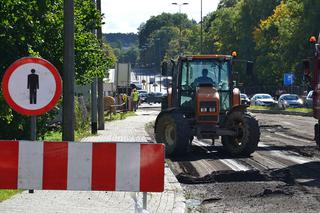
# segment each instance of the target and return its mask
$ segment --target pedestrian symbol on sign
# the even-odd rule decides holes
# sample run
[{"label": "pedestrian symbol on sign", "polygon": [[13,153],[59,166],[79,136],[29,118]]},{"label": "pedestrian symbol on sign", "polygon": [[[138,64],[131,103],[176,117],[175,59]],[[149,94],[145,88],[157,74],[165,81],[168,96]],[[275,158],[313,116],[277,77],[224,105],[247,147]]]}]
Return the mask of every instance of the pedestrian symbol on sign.
[{"label": "pedestrian symbol on sign", "polygon": [[27,85],[27,89],[29,89],[29,94],[30,104],[36,104],[37,102],[37,91],[39,88],[39,77],[36,73],[35,75],[35,69],[31,69],[31,74],[28,75]]}]

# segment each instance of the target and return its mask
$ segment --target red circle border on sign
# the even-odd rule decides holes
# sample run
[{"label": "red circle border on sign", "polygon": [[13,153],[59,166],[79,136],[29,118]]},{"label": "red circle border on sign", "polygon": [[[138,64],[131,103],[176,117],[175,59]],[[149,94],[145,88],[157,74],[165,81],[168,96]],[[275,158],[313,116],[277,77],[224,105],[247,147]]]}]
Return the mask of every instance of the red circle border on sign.
[{"label": "red circle border on sign", "polygon": [[[26,57],[16,61],[12,64],[9,67],[6,71],[3,77],[2,82],[2,89],[3,95],[6,101],[11,108],[20,114],[34,116],[43,114],[47,112],[53,108],[59,99],[61,95],[62,89],[62,81],[60,76],[57,70],[50,62],[46,60],[41,58],[30,57]],[[15,102],[11,97],[9,93],[9,89],[8,84],[9,84],[9,80],[13,72],[19,67],[23,65],[29,63],[34,63],[42,65],[48,69],[52,74],[54,77],[56,84],[56,90],[54,95],[51,101],[45,106],[41,108],[32,110],[28,109],[26,109],[15,103]]]}]

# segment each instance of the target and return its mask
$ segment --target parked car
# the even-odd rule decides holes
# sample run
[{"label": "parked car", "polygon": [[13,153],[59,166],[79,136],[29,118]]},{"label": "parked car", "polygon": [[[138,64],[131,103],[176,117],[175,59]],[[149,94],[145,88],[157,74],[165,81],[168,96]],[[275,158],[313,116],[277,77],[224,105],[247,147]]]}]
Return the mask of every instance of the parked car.
[{"label": "parked car", "polygon": [[246,94],[242,93],[240,95],[241,104],[244,105],[250,105],[250,100]]},{"label": "parked car", "polygon": [[135,88],[138,90],[142,90],[142,84],[140,82],[134,81],[136,82],[131,82],[130,87],[130,88],[134,89]]},{"label": "parked car", "polygon": [[145,90],[139,89],[141,90],[137,90],[140,96],[142,94],[147,94],[148,93],[147,90]]},{"label": "parked car", "polygon": [[305,102],[305,106],[308,108],[312,108],[313,102],[313,91],[314,90],[310,91],[306,97]]},{"label": "parked car", "polygon": [[271,106],[277,103],[272,97],[272,96],[268,94],[264,94],[260,93],[262,94],[255,94],[251,99],[251,105],[264,106]]},{"label": "parked car", "polygon": [[278,104],[279,108],[286,109],[284,108],[291,107],[303,107],[303,101],[298,95],[294,94],[284,94],[280,96],[278,100]]},{"label": "parked car", "polygon": [[150,104],[151,103],[161,103],[162,101],[163,94],[159,92],[152,92],[148,94],[145,101],[146,102]]},{"label": "parked car", "polygon": [[147,96],[148,98],[148,93],[140,93],[139,97],[140,99],[140,103],[142,103],[146,102]]}]

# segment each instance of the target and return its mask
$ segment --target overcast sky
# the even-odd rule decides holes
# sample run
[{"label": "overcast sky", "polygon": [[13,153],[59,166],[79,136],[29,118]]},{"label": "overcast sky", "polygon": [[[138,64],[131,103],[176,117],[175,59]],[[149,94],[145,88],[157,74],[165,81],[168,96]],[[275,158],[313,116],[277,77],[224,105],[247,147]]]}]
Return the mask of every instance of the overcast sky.
[{"label": "overcast sky", "polygon": [[[160,14],[163,12],[171,13],[175,13],[179,11],[179,5],[172,5],[173,2],[180,3],[180,4],[186,2],[190,4],[181,6],[181,12],[187,14],[190,19],[195,19],[198,23],[200,20],[200,15],[201,7],[200,0],[101,0],[102,4],[102,11],[105,16],[103,29],[103,33],[113,33],[117,32],[126,33],[132,32],[136,33],[138,28],[142,22],[146,22],[151,16],[155,16]],[[203,5],[202,10],[204,16],[213,11],[216,10],[219,0],[203,0]]]}]

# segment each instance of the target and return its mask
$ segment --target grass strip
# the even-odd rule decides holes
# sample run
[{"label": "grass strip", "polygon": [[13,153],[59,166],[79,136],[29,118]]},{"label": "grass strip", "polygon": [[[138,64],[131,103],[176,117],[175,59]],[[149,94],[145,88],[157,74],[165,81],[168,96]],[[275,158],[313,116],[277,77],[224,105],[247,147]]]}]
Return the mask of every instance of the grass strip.
[{"label": "grass strip", "polygon": [[4,201],[5,200],[10,198],[16,194],[22,192],[22,190],[0,190],[0,202]]},{"label": "grass strip", "polygon": [[136,116],[136,113],[131,111],[127,111],[129,112],[122,112],[116,113],[112,113],[111,118],[109,113],[105,113],[105,121],[108,122],[116,120],[122,120],[127,118],[128,117],[132,116]]},{"label": "grass strip", "polygon": [[312,109],[310,108],[299,108],[289,107],[284,109],[280,109],[277,105],[275,106],[269,106],[271,107],[265,106],[259,106],[253,105],[248,108],[248,110],[268,110],[277,111],[281,112],[282,111],[299,112],[308,113],[312,112]]}]

